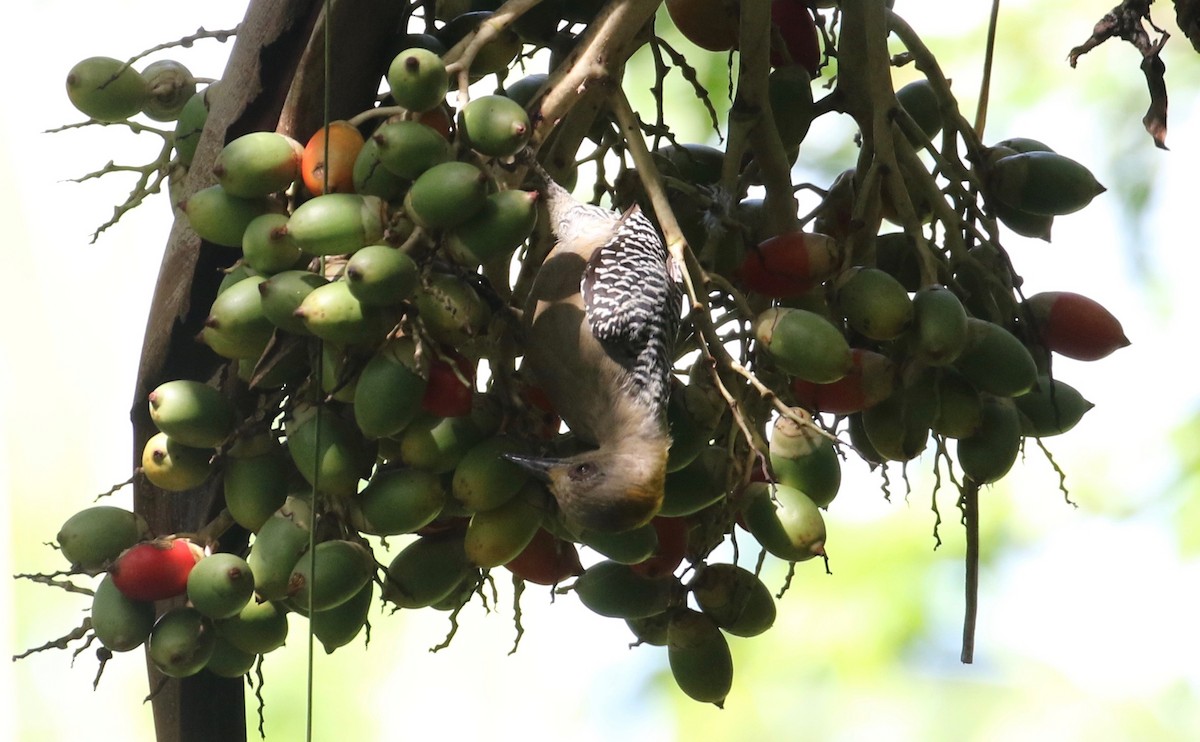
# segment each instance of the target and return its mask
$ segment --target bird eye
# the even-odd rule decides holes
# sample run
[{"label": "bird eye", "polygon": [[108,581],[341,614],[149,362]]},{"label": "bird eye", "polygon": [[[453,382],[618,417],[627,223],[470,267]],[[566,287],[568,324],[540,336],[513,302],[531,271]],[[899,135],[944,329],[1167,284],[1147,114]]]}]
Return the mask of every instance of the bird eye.
[{"label": "bird eye", "polygon": [[571,478],[576,479],[580,479],[587,478],[595,474],[597,470],[596,466],[590,462],[582,462],[571,468],[570,473]]}]

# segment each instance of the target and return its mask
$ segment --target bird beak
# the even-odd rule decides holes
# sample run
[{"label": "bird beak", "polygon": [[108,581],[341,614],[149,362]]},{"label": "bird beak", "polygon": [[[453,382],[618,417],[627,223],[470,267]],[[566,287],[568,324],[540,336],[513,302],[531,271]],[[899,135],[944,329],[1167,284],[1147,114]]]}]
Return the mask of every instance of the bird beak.
[{"label": "bird beak", "polygon": [[501,456],[507,460],[520,466],[544,481],[548,481],[550,470],[555,466],[561,462],[557,459],[551,458],[543,458],[510,453],[506,453]]}]

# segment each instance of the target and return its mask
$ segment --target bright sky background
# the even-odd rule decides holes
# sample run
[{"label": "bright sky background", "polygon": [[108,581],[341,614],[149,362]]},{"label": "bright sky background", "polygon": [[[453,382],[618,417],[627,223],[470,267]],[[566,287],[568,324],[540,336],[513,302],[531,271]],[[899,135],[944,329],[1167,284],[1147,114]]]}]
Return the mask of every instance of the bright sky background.
[{"label": "bright sky background", "polygon": [[[1058,362],[1055,371],[1097,405],[1074,432],[1052,444],[1081,508],[1063,506],[1055,476],[1038,456],[983,498],[983,515],[1019,522],[1007,545],[1014,551],[985,571],[976,667],[957,667],[960,572],[932,573],[908,589],[926,591],[945,604],[943,671],[977,683],[995,682],[1012,663],[1033,665],[1098,705],[1172,694],[1194,701],[1200,691],[1199,562],[1178,548],[1170,519],[1187,494],[1171,488],[1179,473],[1170,433],[1198,410],[1195,365],[1186,344],[1196,337],[1195,173],[1200,171],[1200,90],[1183,87],[1200,74],[1200,66],[1181,35],[1168,44],[1168,84],[1172,86],[1170,153],[1155,152],[1139,126],[1144,104],[1133,50],[1111,44],[1091,53],[1074,73],[1062,61],[1112,1],[1056,3],[1044,34],[1049,52],[997,67],[996,87],[1004,95],[1035,85],[1063,91],[1018,116],[992,115],[988,140],[1031,135],[1084,162],[1112,189],[1128,170],[1150,172],[1159,184],[1138,234],[1113,207],[1116,188],[1083,213],[1057,220],[1053,245],[1015,239],[1008,244],[1029,292],[1063,288],[1098,298],[1120,317],[1134,345],[1097,364]],[[152,156],[158,142],[115,127],[43,135],[45,129],[81,119],[64,96],[63,80],[72,63],[92,54],[125,57],[169,38],[236,24],[245,8],[241,1],[180,4],[135,0],[95,3],[43,0],[9,9],[9,39],[0,49],[6,75],[0,76],[0,203],[9,287],[0,296],[0,494],[8,504],[8,549],[0,551],[0,572],[57,570],[56,554],[38,544],[51,540],[64,519],[129,472],[128,410],[147,305],[171,218],[165,197],[155,198],[89,246],[89,235],[124,195],[128,174],[82,184],[63,183],[114,160],[134,164]],[[442,614],[376,619],[370,658],[385,670],[364,668],[362,656],[348,652],[321,659],[317,670],[352,684],[368,676],[361,707],[402,718],[406,736],[429,729],[501,739],[538,739],[570,729],[570,739],[667,739],[672,726],[657,698],[642,687],[666,662],[654,651],[624,652],[628,635],[620,623],[590,615],[569,595],[550,606],[540,590],[531,590],[523,603],[527,633],[517,655],[505,657],[513,633],[508,609],[486,618],[472,614],[451,649],[434,656],[425,651],[445,633]],[[68,655],[56,651],[4,666],[0,683],[17,682],[15,695],[0,685],[0,719],[17,724],[17,738],[67,739],[106,729],[105,738],[150,739],[140,652],[114,659],[98,692],[90,690],[94,661],[89,650],[70,671]],[[86,600],[0,579],[0,634],[14,653],[71,628]],[[921,479],[909,505],[880,499],[875,477],[850,477],[830,517],[830,532],[885,518],[893,528],[923,534],[931,527]],[[938,53],[959,28],[978,28],[988,3],[901,2],[900,11]],[[219,77],[229,47],[205,40],[177,55],[198,75]],[[977,64],[948,71],[968,111],[977,88]],[[284,675],[303,672],[303,640],[294,635],[286,658],[266,667]],[[282,729],[281,715],[302,715],[301,696],[268,706],[268,731]],[[1123,111],[1096,105],[1108,88],[1134,92]],[[1031,738],[1019,719],[1008,719],[990,738]],[[846,720],[845,740],[871,729],[866,718]],[[1080,728],[1069,707],[1057,721],[1066,735]],[[780,603],[781,615],[801,610],[799,599]],[[1006,12],[1023,13],[1031,2],[1005,2]],[[1196,709],[1184,710],[1193,730],[1200,729]],[[718,712],[696,707],[698,719]],[[954,511],[942,510],[951,531]]]}]

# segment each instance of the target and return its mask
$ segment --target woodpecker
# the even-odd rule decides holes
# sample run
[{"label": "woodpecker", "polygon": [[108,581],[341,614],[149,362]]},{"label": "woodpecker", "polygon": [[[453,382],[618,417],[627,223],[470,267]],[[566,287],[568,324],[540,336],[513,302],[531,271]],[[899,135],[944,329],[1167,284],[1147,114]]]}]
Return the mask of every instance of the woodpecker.
[{"label": "woodpecker", "polygon": [[661,508],[670,438],[665,413],[669,394],[673,345],[680,318],[681,294],[670,257],[651,220],[635,205],[622,214],[578,201],[534,163],[529,163],[539,176],[556,244],[541,265],[532,285],[526,310],[527,338],[525,365],[578,439],[594,448],[566,458],[509,457],[544,478],[566,519],[583,528],[604,532],[625,531],[647,523]]}]

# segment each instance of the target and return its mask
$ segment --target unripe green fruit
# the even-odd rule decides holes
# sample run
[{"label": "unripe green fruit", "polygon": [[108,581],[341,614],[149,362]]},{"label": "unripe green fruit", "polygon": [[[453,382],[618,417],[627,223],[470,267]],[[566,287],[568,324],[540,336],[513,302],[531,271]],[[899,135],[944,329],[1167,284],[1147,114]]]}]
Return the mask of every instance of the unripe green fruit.
[{"label": "unripe green fruit", "polygon": [[288,593],[291,601],[305,610],[321,611],[331,609],[353,598],[370,579],[376,567],[370,551],[357,541],[339,540],[331,540],[318,543],[313,551],[309,551],[297,561],[288,581]]},{"label": "unripe green fruit", "polygon": [[968,339],[966,310],[956,295],[944,286],[934,285],[925,287],[917,292],[912,302],[914,311],[913,334],[913,350],[920,359],[928,365],[943,366],[953,362],[966,346]]},{"label": "unripe green fruit", "polygon": [[650,522],[634,528],[614,533],[582,529],[578,535],[578,542],[596,551],[611,561],[629,565],[642,563],[654,555],[659,543],[656,530]]},{"label": "unripe green fruit", "polygon": [[149,95],[142,109],[143,113],[153,120],[164,122],[177,120],[188,101],[196,94],[196,80],[185,65],[175,60],[159,60],[152,63],[142,70],[142,76],[146,82]]},{"label": "unripe green fruit", "polygon": [[627,625],[640,643],[649,644],[653,646],[666,646],[668,642],[668,629],[671,612],[668,611],[657,615],[626,620]]},{"label": "unripe green fruit", "polygon": [[784,372],[815,383],[830,383],[844,376],[852,364],[850,349],[845,339],[835,326],[821,316],[806,310],[776,307],[766,310],[759,315],[754,324],[755,335],[760,345]]},{"label": "unripe green fruit", "polygon": [[465,223],[482,210],[488,196],[488,178],[481,170],[468,163],[453,161],[433,166],[418,177],[406,195],[404,203],[406,213],[416,224],[427,229],[441,229],[452,228]]},{"label": "unripe green fruit", "polygon": [[1039,375],[1035,388],[1028,393],[1015,398],[1017,408],[1021,414],[1020,422],[1023,436],[1046,437],[1062,434],[1073,428],[1094,405],[1083,397],[1075,388],[1057,378],[1053,379],[1045,375]]},{"label": "unripe green fruit", "polygon": [[92,506],[70,516],[63,524],[56,537],[59,550],[75,570],[94,575],[104,571],[110,562],[131,546],[151,536],[148,525],[141,515],[115,506]]},{"label": "unripe green fruit", "polygon": [[446,501],[447,495],[439,477],[433,473],[417,469],[380,469],[372,477],[360,494],[358,509],[351,514],[352,524],[362,532],[383,536],[388,536],[414,532],[434,521],[442,511]]},{"label": "unripe green fruit", "polygon": [[282,646],[286,639],[288,632],[287,611],[280,602],[250,600],[236,616],[214,622],[217,635],[239,650],[254,655],[266,654]]},{"label": "unripe green fruit", "polygon": [[[472,63],[470,71],[471,79],[476,80],[485,75],[505,72],[521,49],[521,39],[512,28],[502,28],[482,47]],[[480,29],[481,25],[493,15],[491,11],[473,11],[458,14],[438,32],[438,38],[448,48],[452,48],[462,40],[469,33]]]},{"label": "unripe green fruit", "polygon": [[607,559],[592,565],[574,583],[575,592],[586,607],[599,615],[627,619],[642,618],[663,613],[668,607],[677,582],[674,576],[659,578],[646,577],[634,571],[627,565]]},{"label": "unripe green fruit", "polygon": [[682,609],[671,614],[668,630],[668,659],[673,677],[682,691],[694,700],[710,703],[722,708],[724,700],[732,686],[733,674],[732,656],[726,638],[713,620],[704,614],[688,609]]},{"label": "unripe green fruit", "polygon": [[464,551],[469,561],[480,568],[488,569],[500,566],[517,557],[533,539],[543,520],[543,511],[533,504],[530,497],[519,493],[495,508],[474,513],[469,522],[464,539]]},{"label": "unripe green fruit", "polygon": [[432,416],[418,416],[403,431],[400,437],[400,459],[409,466],[435,473],[446,473],[454,470],[460,460],[471,447],[487,435],[471,417],[453,417],[440,419]]},{"label": "unripe green fruit", "polygon": [[[942,122],[940,109],[937,97],[928,79],[922,78],[905,85],[896,91],[896,97],[902,107],[919,127],[928,139],[932,139],[942,129]],[[924,142],[913,141],[916,146]]]},{"label": "unripe green fruit", "polygon": [[787,561],[803,561],[823,554],[826,535],[825,523],[816,504],[804,493],[787,485],[752,482],[745,491],[742,517],[747,529],[767,552]]},{"label": "unripe green fruit", "polygon": [[179,114],[174,132],[173,142],[179,162],[185,167],[190,167],[206,121],[209,109],[208,94],[215,88],[211,85],[203,91],[194,93],[185,104]]},{"label": "unripe green fruit", "polygon": [[384,598],[402,608],[419,608],[432,605],[448,597],[473,570],[465,554],[463,535],[443,535],[418,538],[399,552],[389,565],[383,588]]},{"label": "unripe green fruit", "polygon": [[287,270],[276,274],[258,284],[262,313],[272,325],[287,332],[300,335],[310,334],[302,317],[295,314],[307,296],[315,289],[328,283],[327,279],[315,273],[304,270]]},{"label": "unripe green fruit", "polygon": [[381,347],[361,371],[355,389],[354,417],[359,428],[366,437],[374,439],[395,435],[403,430],[416,416],[420,409],[420,402],[428,383],[416,355],[416,345],[411,337],[399,337]]},{"label": "unripe green fruit", "polygon": [[232,433],[237,423],[236,411],[232,403],[216,389],[200,382],[181,379],[166,382],[158,386],[148,397],[151,420],[159,430],[181,444],[199,448],[214,448],[226,440]]},{"label": "unripe green fruit", "polygon": [[312,515],[312,508],[307,500],[297,497],[288,497],[283,506],[268,518],[257,533],[246,561],[252,572],[255,583],[255,590],[262,600],[281,600],[287,596],[288,580],[294,566],[308,546]]},{"label": "unripe green fruit", "polygon": [[771,468],[778,482],[804,492],[819,507],[825,508],[836,496],[841,484],[840,460],[831,440],[820,434],[813,426],[803,426],[781,415],[775,422],[769,446]]},{"label": "unripe green fruit", "polygon": [[[667,409],[668,429],[672,442],[668,455],[667,473],[680,470],[693,461],[710,444],[726,408],[723,398],[707,376],[697,377],[694,370],[692,380],[688,384],[678,383],[672,384]],[[699,373],[708,374],[707,369],[701,369]]]},{"label": "unripe green fruit", "polygon": [[413,295],[419,280],[419,271],[417,265],[407,253],[385,244],[375,244],[359,249],[348,261],[345,274],[349,290],[360,303],[372,306],[391,306],[407,300]]},{"label": "unripe green fruit", "polygon": [[363,305],[352,293],[346,280],[338,280],[316,287],[305,297],[293,314],[302,321],[306,331],[323,340],[341,345],[373,343],[383,339],[396,323],[393,316],[377,307]]},{"label": "unripe green fruit", "polygon": [[213,171],[219,183],[229,195],[244,198],[262,197],[285,190],[299,177],[303,146],[292,138],[275,132],[259,131],[243,135],[227,143],[215,160]]},{"label": "unripe green fruit", "polygon": [[785,151],[790,152],[801,144],[808,132],[815,114],[811,84],[811,75],[802,65],[790,65],[773,69],[768,77],[768,94],[775,124]]},{"label": "unripe green fruit", "polygon": [[536,223],[537,215],[536,203],[538,196],[536,191],[505,190],[488,196],[482,210],[468,221],[454,228],[449,236],[451,243],[470,253],[477,262],[481,264],[509,255],[515,250],[530,236]]},{"label": "unripe green fruit", "polygon": [[148,638],[155,622],[155,608],[152,602],[137,601],[127,598],[113,583],[112,578],[106,575],[96,588],[91,609],[91,627],[99,641],[108,649],[114,652],[128,651],[142,645]]},{"label": "unripe green fruit", "polygon": [[506,83],[505,95],[523,108],[528,108],[534,97],[543,87],[549,79],[549,75],[544,73],[532,73],[512,83]]},{"label": "unripe green fruit", "polygon": [[284,505],[291,480],[296,476],[295,470],[282,450],[273,446],[274,450],[257,456],[229,457],[225,462],[223,476],[225,505],[234,521],[251,532],[257,532],[274,512]]},{"label": "unripe green fruit", "polygon": [[773,625],[777,614],[776,606],[770,590],[755,574],[734,564],[714,563],[706,566],[691,585],[691,590],[701,610],[726,632],[737,636],[748,637],[763,633]]},{"label": "unripe green fruit", "polygon": [[1036,364],[1028,350],[1014,335],[999,325],[972,317],[968,321],[968,343],[953,365],[979,390],[999,396],[1014,397],[1026,392],[1036,383],[1037,371]]},{"label": "unripe green fruit", "polygon": [[982,402],[980,394],[966,378],[952,368],[944,368],[938,373],[937,388],[938,411],[932,425],[934,432],[947,437],[956,439],[968,437],[978,429],[982,418]]},{"label": "unripe green fruit", "polygon": [[403,51],[394,58],[389,67],[387,75],[390,90],[398,105],[415,112],[423,112],[434,108],[444,102],[449,83],[449,78],[444,64],[437,54],[428,50],[414,47]]},{"label": "unripe green fruit", "polygon": [[666,145],[654,151],[654,155],[667,172],[674,172],[687,182],[703,185],[711,185],[719,182],[724,160],[724,152],[714,147],[702,144],[686,143]]},{"label": "unripe green fruit", "polygon": [[321,642],[327,653],[331,653],[336,649],[347,644],[359,634],[366,622],[374,595],[374,581],[368,580],[353,597],[335,607],[324,611],[316,611],[309,616],[312,630],[317,639]]},{"label": "unripe green fruit", "polygon": [[256,590],[254,576],[248,563],[239,556],[229,553],[215,553],[199,560],[188,574],[187,590],[188,600],[199,611],[210,618],[217,619],[228,618],[241,612]]},{"label": "unripe green fruit", "polygon": [[373,456],[358,430],[326,405],[315,407],[305,405],[297,407],[292,418],[285,422],[284,430],[287,436],[287,447],[297,468],[308,482],[320,491],[333,496],[348,497],[357,493],[359,480],[369,469]]},{"label": "unripe green fruit", "polygon": [[400,201],[409,184],[406,180],[388,169],[382,162],[379,144],[374,138],[366,140],[357,155],[352,170],[353,189],[358,195],[377,197],[390,203]]},{"label": "unripe green fruit", "polygon": [[1041,239],[1049,242],[1051,238],[1054,216],[1034,214],[1013,207],[1004,202],[997,199],[992,205],[996,217],[1006,226],[1019,235]]},{"label": "unripe green fruit", "polygon": [[456,467],[452,482],[452,495],[468,512],[483,512],[500,506],[512,499],[528,480],[529,476],[526,470],[505,458],[504,454],[525,453],[525,447],[514,439],[503,436],[495,436],[480,442],[467,451]]},{"label": "unripe green fruit", "polygon": [[256,654],[246,652],[238,648],[223,637],[218,631],[213,652],[205,666],[205,670],[220,677],[229,678],[239,678],[250,672],[258,658]]},{"label": "unripe green fruit", "polygon": [[1009,471],[1015,462],[1020,450],[1021,426],[1018,412],[1012,400],[1006,398],[988,396],[983,401],[981,423],[976,432],[970,436],[959,440],[957,447],[957,458],[964,474],[980,485],[997,481]]},{"label": "unripe green fruit", "polygon": [[179,204],[193,230],[204,240],[228,247],[241,247],[245,230],[252,220],[265,213],[278,212],[280,208],[266,197],[242,198],[229,193],[219,184],[198,191]]},{"label": "unripe green fruit", "polygon": [[159,433],[148,440],[143,450],[141,461],[142,472],[152,484],[166,491],[184,491],[200,485],[206,480],[211,470],[212,449],[189,447],[176,442],[163,433]]},{"label": "unripe green fruit", "polygon": [[415,300],[421,322],[427,332],[435,339],[452,347],[460,348],[473,338],[484,333],[490,314],[489,309],[477,292],[467,283],[457,276],[441,273],[436,273],[429,276],[416,293]]},{"label": "unripe green fruit", "polygon": [[105,57],[90,57],[77,63],[69,72],[66,81],[67,94],[72,104],[84,114],[98,121],[109,122],[121,121],[140,112],[150,93],[146,80],[140,73],[116,59]]},{"label": "unripe green fruit", "polygon": [[180,606],[168,610],[156,622],[150,634],[148,655],[156,667],[167,676],[179,678],[194,675],[204,668],[214,650],[216,635],[209,619],[193,608]]},{"label": "unripe green fruit", "polygon": [[669,473],[665,480],[663,503],[658,515],[666,517],[679,517],[693,514],[721,500],[726,494],[729,457],[725,449],[719,446],[708,446],[700,451],[693,461],[679,470]]},{"label": "unripe green fruit", "polygon": [[1093,198],[1106,190],[1082,164],[1056,153],[1043,151],[1028,151],[1002,158],[992,165],[987,175],[987,187],[996,198],[1017,209],[1032,214],[1050,216],[1069,214],[1084,208]]},{"label": "unripe green fruit", "polygon": [[850,327],[866,337],[875,340],[889,340],[897,337],[910,325],[914,312],[913,305],[902,283],[880,269],[858,267],[850,270],[838,283],[836,305],[845,318]]},{"label": "unripe green fruit", "polygon": [[414,180],[433,166],[446,162],[451,158],[450,143],[434,129],[417,121],[392,121],[380,126],[371,138],[375,143],[380,161],[387,170],[402,179]]},{"label": "unripe green fruit", "polygon": [[460,112],[460,123],[469,143],[477,152],[490,157],[508,157],[514,155],[524,147],[532,133],[529,117],[522,106],[509,98],[499,95],[488,95],[472,99]]},{"label": "unripe green fruit", "polygon": [[292,237],[287,234],[286,226],[289,220],[288,215],[271,213],[258,216],[248,224],[242,238],[243,260],[258,273],[269,275],[293,268],[301,258],[302,252]]},{"label": "unripe green fruit", "polygon": [[266,278],[255,275],[239,281],[218,294],[214,300],[200,337],[214,352],[223,357],[232,359],[257,358],[262,354],[274,331],[274,326],[264,314],[259,286]]},{"label": "unripe green fruit", "polygon": [[352,253],[367,245],[375,243],[382,239],[384,232],[384,210],[382,201],[378,197],[343,193],[330,193],[314,197],[297,207],[288,220],[286,232],[304,252],[313,255],[335,255]]}]

